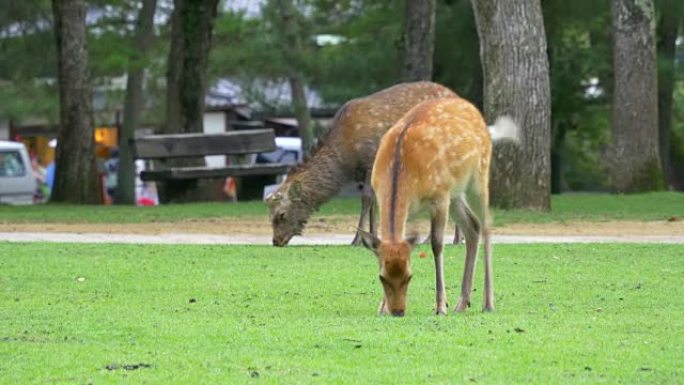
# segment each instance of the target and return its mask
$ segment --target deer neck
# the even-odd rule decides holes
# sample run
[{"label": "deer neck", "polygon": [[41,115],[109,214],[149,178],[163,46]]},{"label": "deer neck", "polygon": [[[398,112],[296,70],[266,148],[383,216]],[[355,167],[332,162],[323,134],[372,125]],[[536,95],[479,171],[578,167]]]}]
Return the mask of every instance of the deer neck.
[{"label": "deer neck", "polygon": [[380,238],[392,242],[401,242],[405,237],[405,227],[408,216],[409,206],[407,199],[398,194],[393,204],[390,196],[387,200],[383,199],[380,203],[380,229],[379,227]]},{"label": "deer neck", "polygon": [[301,183],[301,201],[304,202],[309,209],[310,213],[318,209],[321,205],[329,200],[337,194],[341,189],[346,179],[344,173],[344,169],[342,163],[334,152],[328,149],[322,149],[317,152],[307,161],[301,165],[295,174],[289,177]]}]

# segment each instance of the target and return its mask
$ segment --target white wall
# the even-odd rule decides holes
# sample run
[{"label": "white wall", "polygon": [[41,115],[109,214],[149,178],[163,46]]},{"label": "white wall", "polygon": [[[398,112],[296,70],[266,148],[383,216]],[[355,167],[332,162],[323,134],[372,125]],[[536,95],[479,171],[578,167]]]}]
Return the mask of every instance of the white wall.
[{"label": "white wall", "polygon": [[[226,114],[223,112],[205,112],[203,117],[204,133],[210,134],[217,133],[221,133],[225,132],[226,124]],[[222,155],[217,155],[215,156],[206,156],[205,159],[207,166],[212,167],[221,167],[226,165],[226,157]]]}]

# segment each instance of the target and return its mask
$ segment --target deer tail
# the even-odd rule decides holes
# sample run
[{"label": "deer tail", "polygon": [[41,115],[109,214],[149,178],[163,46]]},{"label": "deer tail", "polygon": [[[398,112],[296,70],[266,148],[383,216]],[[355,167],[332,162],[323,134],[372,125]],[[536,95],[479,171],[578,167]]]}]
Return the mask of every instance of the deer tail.
[{"label": "deer tail", "polygon": [[520,142],[520,128],[511,117],[505,115],[497,118],[494,125],[488,126],[492,142],[507,141],[512,141],[519,144]]}]

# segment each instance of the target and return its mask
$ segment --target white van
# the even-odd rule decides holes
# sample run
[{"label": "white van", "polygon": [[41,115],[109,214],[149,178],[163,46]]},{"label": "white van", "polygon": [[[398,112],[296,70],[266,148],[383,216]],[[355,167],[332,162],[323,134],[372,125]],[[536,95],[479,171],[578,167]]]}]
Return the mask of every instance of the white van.
[{"label": "white van", "polygon": [[11,204],[15,205],[26,204],[32,204],[37,185],[28,153],[23,143],[4,141],[0,141],[0,204]]}]

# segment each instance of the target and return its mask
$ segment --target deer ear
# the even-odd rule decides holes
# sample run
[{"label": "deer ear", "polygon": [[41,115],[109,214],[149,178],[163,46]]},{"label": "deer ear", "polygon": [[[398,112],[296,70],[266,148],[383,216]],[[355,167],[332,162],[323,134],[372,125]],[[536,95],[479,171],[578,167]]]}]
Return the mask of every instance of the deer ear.
[{"label": "deer ear", "polygon": [[379,238],[373,234],[365,231],[361,229],[356,229],[359,235],[364,246],[368,249],[377,254],[381,242]]},{"label": "deer ear", "polygon": [[295,181],[290,186],[288,195],[290,200],[301,200],[302,190],[301,182],[297,181]]},{"label": "deer ear", "polygon": [[406,241],[411,249],[413,249],[414,248],[416,244],[418,244],[420,237],[418,233],[416,232],[412,232],[406,239]]},{"label": "deer ear", "polygon": [[279,201],[282,199],[282,193],[278,191],[274,192],[272,192],[266,196],[267,197],[263,200],[267,203],[271,203]]}]

